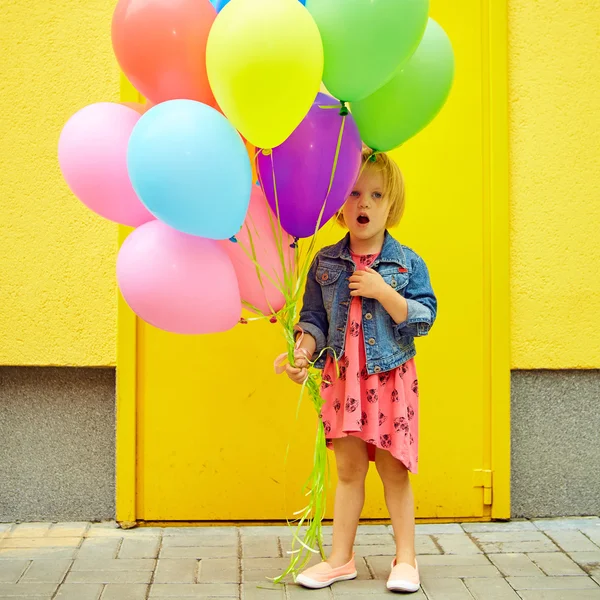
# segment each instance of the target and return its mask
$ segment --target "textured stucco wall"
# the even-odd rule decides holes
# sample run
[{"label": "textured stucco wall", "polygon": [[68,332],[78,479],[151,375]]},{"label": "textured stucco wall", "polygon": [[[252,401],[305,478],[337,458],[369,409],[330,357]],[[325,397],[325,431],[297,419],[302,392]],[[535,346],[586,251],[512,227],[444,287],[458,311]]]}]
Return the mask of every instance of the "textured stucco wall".
[{"label": "textured stucco wall", "polygon": [[[94,215],[71,196],[61,179],[56,158],[56,145],[61,126],[76,109],[95,101],[118,99],[118,72],[110,44],[110,19],[115,2],[103,0],[76,0],[60,3],[6,1],[3,6],[0,94],[0,160],[3,168],[0,180],[0,297],[3,317],[0,321],[0,364],[113,365],[115,360],[116,308],[114,265],[116,250],[116,227]],[[570,0],[562,3],[509,0],[510,36],[509,59],[510,75],[512,326],[513,369],[600,367],[600,292],[598,282],[600,259],[598,227],[600,220],[599,118],[600,63],[597,59],[597,32],[600,27],[600,15],[595,0]]]},{"label": "textured stucco wall", "polygon": [[63,123],[79,108],[96,101],[119,100],[119,71],[111,49],[110,22],[115,2],[104,0],[73,0],[57,2],[7,0],[2,3],[0,70],[0,162],[2,169],[0,180],[0,280],[0,364],[112,365],[115,361],[116,317],[116,290],[114,266],[117,247],[116,226],[96,216],[73,197],[61,178],[57,160],[57,142]]},{"label": "textured stucco wall", "polygon": [[535,2],[531,0],[510,0],[509,64],[511,175],[511,313],[512,365],[514,369],[600,368],[600,104],[600,63],[598,51],[598,33],[600,29],[600,11],[597,0],[569,0],[561,2]]},{"label": "textured stucco wall", "polygon": [[66,521],[111,519],[115,513],[115,369],[16,367],[0,367],[0,522],[51,520]]}]

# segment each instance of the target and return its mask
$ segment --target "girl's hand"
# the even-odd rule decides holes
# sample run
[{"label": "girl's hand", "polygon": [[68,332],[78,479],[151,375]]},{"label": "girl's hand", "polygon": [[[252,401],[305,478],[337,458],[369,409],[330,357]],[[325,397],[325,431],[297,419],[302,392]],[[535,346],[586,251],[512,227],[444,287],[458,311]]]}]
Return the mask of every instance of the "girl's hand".
[{"label": "girl's hand", "polygon": [[355,271],[349,280],[350,296],[359,296],[374,299],[379,299],[388,289],[388,285],[378,272],[369,268],[363,271]]},{"label": "girl's hand", "polygon": [[288,364],[286,367],[286,372],[289,378],[296,383],[301,384],[307,379],[309,363],[306,349],[301,348],[294,351],[294,366]]}]

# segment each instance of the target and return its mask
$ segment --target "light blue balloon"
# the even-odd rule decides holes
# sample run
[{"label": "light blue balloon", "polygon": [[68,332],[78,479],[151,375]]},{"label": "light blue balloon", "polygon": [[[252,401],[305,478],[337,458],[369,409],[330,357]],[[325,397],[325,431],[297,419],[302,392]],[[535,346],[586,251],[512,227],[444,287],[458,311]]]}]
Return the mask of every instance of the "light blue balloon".
[{"label": "light blue balloon", "polygon": [[142,202],[153,215],[173,228],[186,233],[217,240],[230,238],[240,230],[248,209],[252,184],[252,173],[250,161],[243,140],[235,129],[223,115],[211,107],[196,101],[183,99],[163,102],[153,107],[140,118],[131,135],[128,148],[127,163],[131,182]]},{"label": "light blue balloon", "polygon": [[[213,5],[217,11],[218,12],[220,12],[224,6],[228,4],[230,0],[210,0]],[[299,0],[299,2],[303,5],[305,5],[306,0]]]}]

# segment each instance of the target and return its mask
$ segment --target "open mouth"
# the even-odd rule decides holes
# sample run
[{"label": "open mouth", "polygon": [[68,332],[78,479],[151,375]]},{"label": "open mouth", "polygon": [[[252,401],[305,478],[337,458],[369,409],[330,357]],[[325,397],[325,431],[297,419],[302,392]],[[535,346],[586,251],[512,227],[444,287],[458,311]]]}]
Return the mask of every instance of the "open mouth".
[{"label": "open mouth", "polygon": [[362,225],[365,225],[369,223],[370,221],[369,217],[365,214],[362,214],[357,217],[357,222]]}]

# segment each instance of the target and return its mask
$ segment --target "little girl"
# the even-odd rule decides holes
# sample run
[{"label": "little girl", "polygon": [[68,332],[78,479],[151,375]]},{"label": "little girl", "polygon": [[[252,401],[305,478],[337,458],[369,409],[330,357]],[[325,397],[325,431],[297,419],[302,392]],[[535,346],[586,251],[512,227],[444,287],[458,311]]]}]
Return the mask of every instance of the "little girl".
[{"label": "little girl", "polygon": [[[363,171],[337,219],[349,232],[338,244],[322,249],[315,258],[308,275],[298,330],[303,333],[295,357],[295,366],[287,366],[287,375],[298,384],[305,380],[310,360],[318,359],[314,365],[323,369],[321,393],[325,402],[321,414],[328,445],[335,453],[338,476],[334,512],[332,552],[327,561],[309,568],[298,576],[297,582],[308,588],[324,588],[338,581],[357,577],[353,546],[365,495],[365,481],[370,461],[374,461],[384,486],[386,503],[390,514],[396,541],[396,551],[387,585],[391,591],[416,592],[420,586],[414,543],[414,502],[408,472],[417,473],[418,457],[418,385],[414,361],[415,351],[414,338],[428,333],[436,317],[437,304],[425,263],[415,252],[397,242],[386,229],[399,223],[404,210],[404,184],[400,170],[388,155],[363,151]],[[339,357],[337,369],[333,355]]]}]

